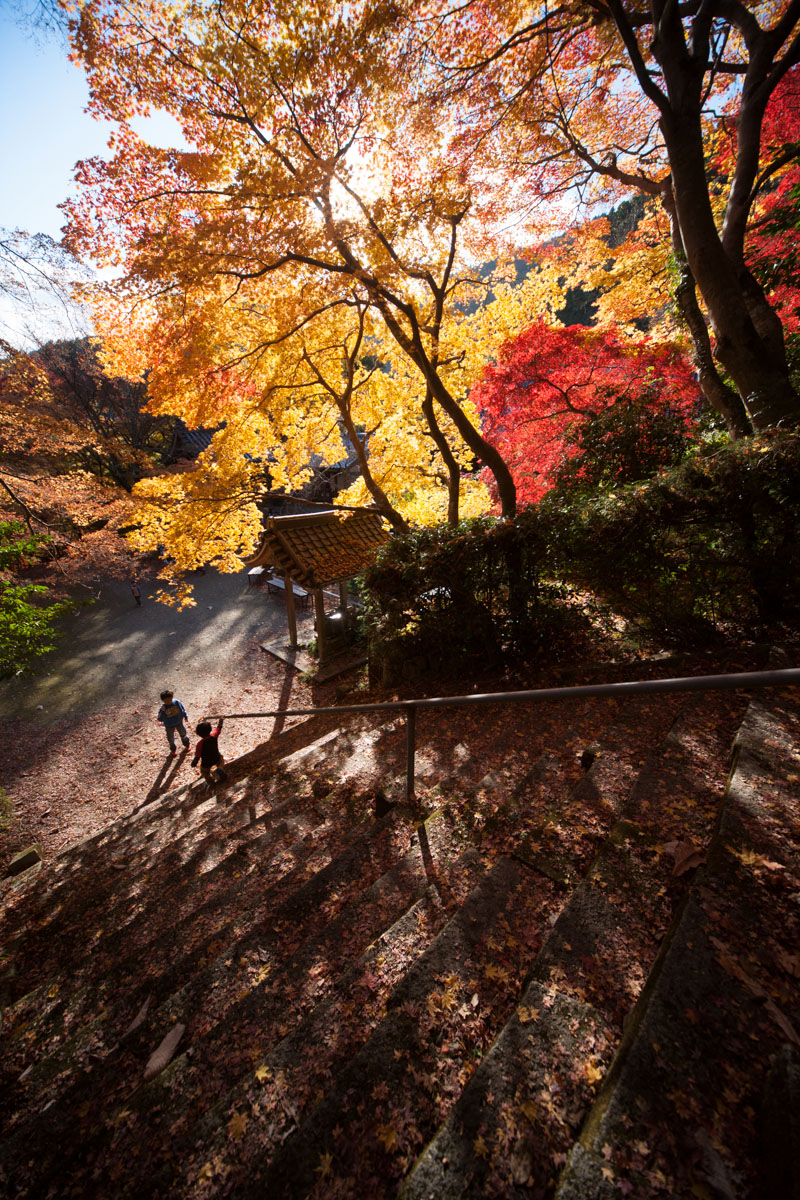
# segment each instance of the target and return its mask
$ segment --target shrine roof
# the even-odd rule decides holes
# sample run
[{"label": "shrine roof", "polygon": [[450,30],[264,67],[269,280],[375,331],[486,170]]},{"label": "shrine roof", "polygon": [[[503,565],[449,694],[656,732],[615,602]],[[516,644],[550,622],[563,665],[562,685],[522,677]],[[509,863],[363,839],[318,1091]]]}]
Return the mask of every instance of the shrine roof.
[{"label": "shrine roof", "polygon": [[269,518],[260,544],[254,555],[246,561],[248,566],[269,566],[309,590],[320,588],[351,578],[361,572],[371,560],[375,552],[388,538],[380,513],[368,510],[336,511]]}]

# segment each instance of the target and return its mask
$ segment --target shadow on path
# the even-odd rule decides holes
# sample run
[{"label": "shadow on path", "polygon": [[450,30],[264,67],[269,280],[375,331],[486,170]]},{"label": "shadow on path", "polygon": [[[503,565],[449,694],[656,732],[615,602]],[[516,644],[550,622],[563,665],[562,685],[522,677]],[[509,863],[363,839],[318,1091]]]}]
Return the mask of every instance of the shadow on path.
[{"label": "shadow on path", "polygon": [[167,755],[166,759],[145,798],[143,803],[147,804],[153,801],[163,792],[167,792],[172,788],[174,779],[189,753],[189,749],[184,747],[178,757],[174,761],[171,752]]}]

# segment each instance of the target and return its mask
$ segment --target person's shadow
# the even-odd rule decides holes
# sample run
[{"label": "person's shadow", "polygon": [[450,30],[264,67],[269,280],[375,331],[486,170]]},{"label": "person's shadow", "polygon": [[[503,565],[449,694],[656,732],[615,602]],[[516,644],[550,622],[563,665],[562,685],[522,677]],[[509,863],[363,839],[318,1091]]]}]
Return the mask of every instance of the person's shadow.
[{"label": "person's shadow", "polygon": [[173,760],[172,755],[168,754],[164,763],[145,798],[144,804],[150,803],[162,793],[170,790],[174,779],[189,751],[185,746],[179,755]]}]

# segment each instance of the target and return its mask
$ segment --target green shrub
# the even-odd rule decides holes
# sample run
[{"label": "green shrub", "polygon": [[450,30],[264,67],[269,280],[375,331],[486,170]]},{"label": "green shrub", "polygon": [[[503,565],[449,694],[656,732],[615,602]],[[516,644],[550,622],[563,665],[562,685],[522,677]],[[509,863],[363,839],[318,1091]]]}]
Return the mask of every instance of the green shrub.
[{"label": "green shrub", "polygon": [[622,400],[574,425],[564,438],[567,453],[553,472],[552,482],[558,489],[590,491],[606,485],[614,487],[650,478],[661,469],[675,465],[685,457],[691,446],[691,433],[685,412],[668,404],[657,410],[641,399],[637,401]]},{"label": "green shrub", "polygon": [[589,491],[566,484],[508,522],[489,518],[412,532],[387,544],[363,579],[372,662],[385,684],[424,673],[461,672],[578,654],[589,620],[567,595],[567,589],[583,589],[645,630],[679,645],[765,627],[800,617],[800,433],[774,433],[734,443],[701,447],[673,467],[644,482]]},{"label": "green shrub", "polygon": [[800,514],[800,434],[774,433],[713,448],[699,449],[679,465],[642,484],[575,497],[563,488],[547,495],[540,506],[540,518],[549,525],[549,563],[562,576],[589,586],[643,623],[680,637],[730,624],[762,625],[797,616],[800,599],[798,584],[800,553],[797,531]]},{"label": "green shrub", "polygon": [[532,509],[511,523],[483,517],[457,525],[422,529],[391,540],[363,578],[366,620],[373,668],[378,670],[384,683],[423,674],[482,669],[558,653],[560,647],[577,634],[581,616],[563,602],[563,589],[547,576],[547,550]]},{"label": "green shrub", "polygon": [[[46,587],[8,577],[0,579],[0,678],[4,678],[28,667],[34,659],[52,649],[58,633],[56,623],[61,616],[75,606],[71,601],[56,600],[48,604],[43,599],[49,593]],[[40,557],[49,543],[49,537],[29,534],[19,522],[0,522],[0,571],[21,570]]]}]

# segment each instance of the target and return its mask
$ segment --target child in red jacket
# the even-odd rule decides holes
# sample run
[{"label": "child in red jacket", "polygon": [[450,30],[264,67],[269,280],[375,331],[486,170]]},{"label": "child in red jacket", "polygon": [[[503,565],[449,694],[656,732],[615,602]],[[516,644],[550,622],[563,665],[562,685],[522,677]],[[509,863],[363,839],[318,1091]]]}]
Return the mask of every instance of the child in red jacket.
[{"label": "child in red jacket", "polygon": [[[224,760],[219,750],[218,739],[222,729],[224,718],[220,716],[217,720],[217,726],[212,732],[212,725],[207,721],[200,722],[196,728],[196,733],[200,739],[196,746],[192,766],[200,765],[200,773],[209,786],[214,782],[224,782],[227,778],[227,773],[223,770]],[[212,774],[212,768],[216,768],[216,779]]]}]

